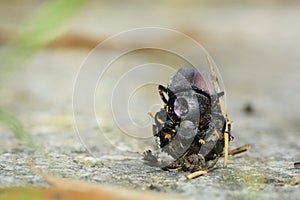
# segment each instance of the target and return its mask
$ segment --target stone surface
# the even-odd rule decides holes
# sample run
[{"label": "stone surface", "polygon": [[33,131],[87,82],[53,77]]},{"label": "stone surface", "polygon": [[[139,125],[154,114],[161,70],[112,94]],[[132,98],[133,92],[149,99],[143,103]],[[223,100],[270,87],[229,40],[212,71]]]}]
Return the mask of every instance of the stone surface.
[{"label": "stone surface", "polygon": [[[68,49],[52,48],[43,50],[37,54],[7,82],[0,89],[1,94],[0,105],[15,112],[31,134],[36,148],[29,147],[23,142],[18,141],[6,127],[0,127],[0,186],[40,185],[44,186],[48,184],[30,169],[26,162],[31,161],[44,172],[59,177],[65,177],[97,183],[103,183],[141,190],[151,190],[159,192],[177,194],[188,199],[210,198],[229,199],[298,199],[300,195],[300,186],[288,187],[279,187],[277,183],[289,183],[300,174],[300,169],[294,168],[293,163],[300,160],[300,145],[299,141],[300,121],[299,113],[300,103],[299,65],[300,40],[299,15],[300,5],[292,0],[289,5],[266,3],[248,3],[212,4],[207,2],[197,5],[191,4],[169,7],[169,4],[142,4],[136,3],[134,11],[115,5],[104,3],[100,6],[96,1],[90,1],[69,25],[69,30],[88,36],[104,37],[129,28],[144,26],[159,26],[177,29],[188,34],[203,44],[214,58],[223,76],[227,94],[227,109],[229,116],[234,122],[232,129],[235,138],[231,145],[231,149],[248,143],[253,147],[248,152],[229,158],[228,167],[223,169],[221,159],[214,170],[202,177],[192,180],[186,180],[187,172],[169,172],[144,165],[141,159],[141,153],[149,148],[155,149],[154,139],[136,140],[121,133],[118,128],[130,129],[131,124],[122,124],[118,127],[109,112],[110,108],[98,110],[102,133],[96,141],[98,145],[89,150],[97,153],[97,158],[88,153],[76,134],[72,113],[72,90],[76,75],[82,61],[88,53],[89,49]],[[21,8],[10,3],[0,8],[3,27],[7,29],[18,29],[23,27],[30,11],[38,8],[38,3]],[[161,104],[155,86],[146,89],[148,95],[137,98],[133,111],[143,116],[133,115],[142,121],[147,118],[143,108],[154,102]],[[109,81],[117,80],[124,63],[128,63],[125,59],[116,64]],[[96,139],[88,135],[98,126],[87,120],[84,135],[91,141]],[[142,54],[137,63],[152,60]],[[10,17],[18,13],[23,20],[20,21]],[[107,95],[111,90],[111,84],[107,84]],[[148,133],[142,133],[146,136],[151,135],[151,128]],[[164,85],[170,80],[166,76]],[[251,112],[244,111],[251,106]],[[126,23],[120,22],[121,17]]]}]

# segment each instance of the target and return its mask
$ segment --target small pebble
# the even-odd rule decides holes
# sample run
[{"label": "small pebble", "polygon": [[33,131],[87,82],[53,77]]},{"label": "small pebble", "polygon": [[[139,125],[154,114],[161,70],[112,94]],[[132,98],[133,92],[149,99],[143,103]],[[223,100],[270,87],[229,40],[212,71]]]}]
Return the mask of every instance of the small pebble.
[{"label": "small pebble", "polygon": [[244,113],[247,114],[253,114],[254,112],[254,108],[252,104],[250,103],[246,103],[243,108]]},{"label": "small pebble", "polygon": [[295,162],[294,165],[295,168],[300,168],[300,162]]}]

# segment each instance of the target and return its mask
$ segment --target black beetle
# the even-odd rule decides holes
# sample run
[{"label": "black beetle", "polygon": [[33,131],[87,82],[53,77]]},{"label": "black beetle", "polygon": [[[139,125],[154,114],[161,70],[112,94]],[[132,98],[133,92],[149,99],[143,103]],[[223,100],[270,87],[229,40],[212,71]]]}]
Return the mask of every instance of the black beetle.
[{"label": "black beetle", "polygon": [[198,170],[209,169],[213,167],[223,152],[224,144],[224,135],[225,131],[230,135],[230,140],[233,138],[230,133],[230,123],[227,117],[222,110],[220,99],[224,94],[224,92],[218,92],[211,86],[215,84],[211,78],[193,68],[181,68],[172,78],[167,88],[159,84],[158,88],[161,98],[165,104],[163,108],[152,117],[154,117],[153,134],[157,139],[157,143],[160,150],[170,155],[174,160],[168,163],[158,159],[158,157],[152,154],[151,150],[145,151],[143,159],[149,164],[159,166],[166,170],[174,169],[193,172]]}]

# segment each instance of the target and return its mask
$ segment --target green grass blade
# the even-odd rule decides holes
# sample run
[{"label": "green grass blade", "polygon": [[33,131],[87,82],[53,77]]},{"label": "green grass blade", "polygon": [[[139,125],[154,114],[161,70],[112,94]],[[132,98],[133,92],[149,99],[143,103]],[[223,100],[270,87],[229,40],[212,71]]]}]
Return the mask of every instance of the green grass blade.
[{"label": "green grass blade", "polygon": [[57,37],[58,35],[62,33],[64,26],[69,19],[83,6],[84,0],[55,0],[45,2],[41,9],[34,15],[32,19],[27,26],[20,34],[4,51],[0,56],[1,63],[0,72],[0,80],[7,77],[10,73],[23,66],[25,61],[33,55],[39,50],[44,47]]},{"label": "green grass blade", "polygon": [[17,139],[18,139],[25,142],[31,146],[33,145],[32,139],[19,120],[14,115],[2,108],[0,108],[0,123],[8,127]]}]

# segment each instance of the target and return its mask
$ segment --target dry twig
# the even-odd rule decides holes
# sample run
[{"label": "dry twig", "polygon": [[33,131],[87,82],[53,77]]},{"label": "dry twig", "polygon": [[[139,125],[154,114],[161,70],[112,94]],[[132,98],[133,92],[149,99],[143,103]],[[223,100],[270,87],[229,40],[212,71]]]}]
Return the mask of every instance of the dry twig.
[{"label": "dry twig", "polygon": [[[228,131],[229,133],[228,127],[232,122],[228,120],[224,105],[223,96],[220,96],[219,98],[219,102],[222,114],[226,120],[226,129],[224,135],[224,161],[223,166],[226,167],[227,165],[228,158],[229,140],[229,136]],[[211,61],[208,55],[207,57],[207,61],[210,68],[211,74],[211,76],[215,84],[214,84],[216,92],[218,93],[221,92],[221,87],[220,89],[219,81],[216,75],[216,73],[214,69]]]},{"label": "dry twig", "polygon": [[[155,115],[151,112],[146,113],[152,118],[155,119]],[[165,123],[161,120],[162,119],[157,118],[157,121],[161,124]]]},{"label": "dry twig", "polygon": [[[228,154],[232,156],[237,155],[235,154],[239,154],[248,150],[251,148],[250,144],[246,144],[246,145],[239,147],[235,149],[229,151]],[[224,153],[223,152],[222,157],[224,157]]]},{"label": "dry twig", "polygon": [[197,171],[192,173],[187,176],[187,180],[188,178],[190,180],[203,175],[206,174],[207,174],[208,171],[204,170],[199,170],[201,171]]}]

